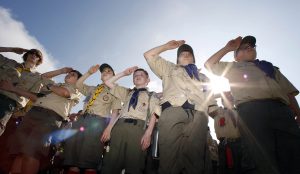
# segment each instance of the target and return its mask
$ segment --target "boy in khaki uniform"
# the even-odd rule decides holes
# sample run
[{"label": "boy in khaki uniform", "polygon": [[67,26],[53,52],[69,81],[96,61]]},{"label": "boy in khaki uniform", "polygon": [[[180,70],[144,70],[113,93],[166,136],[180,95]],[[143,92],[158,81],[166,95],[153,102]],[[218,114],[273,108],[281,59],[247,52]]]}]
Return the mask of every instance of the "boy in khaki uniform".
[{"label": "boy in khaki uniform", "polygon": [[[208,117],[206,113],[209,107],[212,112],[216,107],[217,109],[216,101],[211,99],[211,94],[207,87],[208,79],[205,75],[199,72],[195,64],[195,58],[193,53],[193,49],[182,40],[178,41],[173,40],[163,45],[154,48],[148,51],[144,55],[148,64],[153,72],[162,80],[163,86],[162,113],[158,123],[159,135],[159,147],[160,159],[159,174],[172,174],[187,173],[189,174],[204,173],[210,160],[206,161],[208,153],[207,140],[207,135]],[[177,65],[160,57],[161,52],[177,48]]]},{"label": "boy in khaki uniform", "polygon": [[[25,53],[23,56],[23,63],[19,63],[0,54],[0,118],[0,136],[5,131],[5,127],[13,112],[21,109],[26,106],[29,100],[34,100],[35,96],[31,93],[39,93],[43,85],[47,85],[49,83],[53,83],[48,79],[60,74],[67,73],[71,71],[72,69],[68,67],[53,71],[41,74],[36,71],[36,67],[42,63],[43,59],[43,55],[39,50],[35,49],[28,50],[26,49],[20,48],[0,47],[0,52],[13,52],[19,54]],[[13,92],[4,89],[10,82],[15,86],[17,90]]]},{"label": "boy in khaki uniform", "polygon": [[[300,131],[295,120],[296,115],[298,123],[300,122],[300,111],[295,97],[299,92],[278,69],[269,62],[256,59],[256,38],[251,36],[237,38],[228,42],[227,45],[212,56],[206,61],[205,66],[212,72],[217,75],[224,75],[229,81],[231,85],[231,90],[240,119],[240,129],[242,141],[246,146],[256,163],[257,167],[259,173],[300,173],[300,167],[299,163],[300,159]],[[234,51],[235,62],[220,62],[221,58],[230,51]]]},{"label": "boy in khaki uniform", "polygon": [[[40,90],[41,86],[39,81],[41,77],[41,74],[35,71],[35,68],[42,63],[43,59],[42,53],[38,50],[34,49],[29,50],[21,48],[0,47],[0,52],[11,52],[19,54],[25,53],[23,56],[24,63],[19,63],[0,54],[0,66],[1,78],[0,76],[1,83],[0,87],[6,85],[2,83],[9,82],[25,90],[36,93]],[[8,91],[0,89],[0,135],[2,135],[5,129],[5,127],[13,112],[17,108],[21,108],[25,106],[28,101],[28,99],[24,97]]]},{"label": "boy in khaki uniform", "polygon": [[[53,84],[48,84],[47,89],[52,92],[42,97],[36,98],[32,108],[25,116],[24,119],[18,128],[13,142],[10,151],[11,154],[16,154],[17,156],[14,161],[12,168],[12,173],[33,174],[38,172],[41,157],[48,155],[49,149],[49,141],[52,133],[58,130],[63,120],[66,120],[72,107],[78,103],[80,95],[79,91],[76,89],[75,84],[77,80],[81,75],[81,73],[75,70],[73,70],[67,74],[65,78],[65,83]],[[11,88],[15,88],[13,85]],[[11,91],[15,91],[14,89]]]},{"label": "boy in khaki uniform", "polygon": [[[72,174],[79,173],[80,169],[84,169],[86,174],[96,173],[96,170],[99,166],[102,159],[104,143],[110,139],[110,132],[121,108],[121,101],[112,95],[111,95],[108,87],[103,83],[97,86],[89,86],[83,83],[90,76],[100,70],[101,76],[101,81],[103,82],[111,78],[114,74],[112,67],[107,64],[102,64],[101,66],[97,65],[93,66],[77,81],[76,85],[81,93],[87,97],[85,101],[84,110],[83,109],[84,114],[79,117],[77,121],[73,122],[72,129],[79,130],[75,135],[66,140],[64,165],[71,166],[67,174]],[[100,137],[102,141],[101,144]]]},{"label": "boy in khaki uniform", "polygon": [[[104,156],[104,160],[102,174],[120,174],[123,168],[126,173],[135,174],[142,174],[145,167],[146,153],[146,149],[150,146],[151,136],[156,119],[155,114],[159,115],[160,113],[159,100],[153,95],[151,95],[146,87],[150,80],[147,72],[143,69],[137,69],[137,67],[133,67],[127,69],[108,80],[104,83],[111,88],[111,93],[122,101],[124,104],[118,120],[112,130],[112,135],[110,143],[110,151]],[[135,86],[134,90],[123,87],[114,84],[115,81],[122,77],[129,75],[133,73],[133,82]],[[147,130],[144,129],[148,120],[148,115],[151,116]]]}]

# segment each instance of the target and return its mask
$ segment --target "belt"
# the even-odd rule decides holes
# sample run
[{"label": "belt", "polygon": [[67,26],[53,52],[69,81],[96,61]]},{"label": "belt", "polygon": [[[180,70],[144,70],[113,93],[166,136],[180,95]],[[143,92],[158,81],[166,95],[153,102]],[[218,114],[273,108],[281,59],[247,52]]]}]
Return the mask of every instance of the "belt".
[{"label": "belt", "polygon": [[37,106],[34,106],[30,109],[42,112],[50,113],[53,117],[56,117],[54,118],[58,121],[63,121],[64,119],[58,114],[54,111],[52,111],[52,110]]},{"label": "belt", "polygon": [[[188,109],[195,110],[195,105],[191,104],[187,101],[181,106],[183,109]],[[168,101],[164,103],[160,106],[162,107],[162,111],[163,111],[168,108],[173,106],[171,105]]]},{"label": "belt", "polygon": [[121,122],[135,125],[143,124],[144,126],[145,121],[137,119],[127,118],[122,118],[118,120]]}]

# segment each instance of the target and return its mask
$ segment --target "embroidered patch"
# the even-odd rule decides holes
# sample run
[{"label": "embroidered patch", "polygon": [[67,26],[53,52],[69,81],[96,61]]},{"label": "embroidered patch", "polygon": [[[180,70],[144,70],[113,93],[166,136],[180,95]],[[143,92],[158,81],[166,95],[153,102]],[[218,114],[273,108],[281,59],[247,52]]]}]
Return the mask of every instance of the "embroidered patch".
[{"label": "embroidered patch", "polygon": [[108,95],[104,95],[103,98],[104,101],[108,101],[109,100],[109,96]]}]

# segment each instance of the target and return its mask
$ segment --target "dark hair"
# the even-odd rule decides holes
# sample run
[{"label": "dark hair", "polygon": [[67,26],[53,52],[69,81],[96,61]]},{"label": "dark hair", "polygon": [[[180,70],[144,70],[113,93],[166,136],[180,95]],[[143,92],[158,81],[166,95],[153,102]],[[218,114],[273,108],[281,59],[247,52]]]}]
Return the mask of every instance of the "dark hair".
[{"label": "dark hair", "polygon": [[80,72],[76,70],[73,70],[69,72],[75,72],[77,74],[78,78],[76,79],[78,79],[82,76],[82,72],[81,74]]},{"label": "dark hair", "polygon": [[33,54],[40,58],[37,63],[36,66],[40,65],[41,63],[42,65],[43,60],[43,56],[41,51],[37,49],[31,49],[25,53],[22,57],[23,57],[23,61],[25,62],[26,61],[29,54]]},{"label": "dark hair", "polygon": [[141,71],[145,73],[148,79],[149,77],[148,73],[145,69],[139,68],[135,70],[133,74],[137,72],[137,71]]}]

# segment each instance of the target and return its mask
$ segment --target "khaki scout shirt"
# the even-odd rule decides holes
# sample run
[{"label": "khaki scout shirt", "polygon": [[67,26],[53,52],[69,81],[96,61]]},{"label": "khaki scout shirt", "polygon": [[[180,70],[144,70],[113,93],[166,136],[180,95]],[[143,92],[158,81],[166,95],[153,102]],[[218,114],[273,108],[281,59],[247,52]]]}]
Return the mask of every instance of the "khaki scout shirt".
[{"label": "khaki scout shirt", "polygon": [[[89,107],[89,109],[88,113],[98,115],[104,117],[110,117],[111,113],[111,110],[121,109],[121,101],[112,95],[111,95],[108,87],[106,85],[104,89],[99,95],[98,93],[98,95],[92,106]],[[86,111],[86,107],[90,99],[94,95],[97,88],[97,86],[90,86],[83,84],[79,89],[79,90],[82,94],[86,96],[84,108],[84,111]]]},{"label": "khaki scout shirt", "polygon": [[297,95],[299,92],[284,75],[282,75],[280,71],[274,67],[276,80],[269,77],[252,62],[221,62],[214,64],[211,68],[212,72],[217,75],[224,75],[229,81],[231,88],[232,93],[234,97],[236,105],[246,102],[259,99],[279,99],[288,105],[289,101],[287,94],[293,94]]},{"label": "khaki scout shirt", "polygon": [[136,108],[130,107],[129,112],[128,110],[129,102],[133,93],[134,93],[134,90],[116,85],[112,90],[111,88],[111,94],[115,96],[121,100],[124,103],[121,112],[120,111],[121,118],[128,118],[144,120],[144,122],[147,118],[148,112],[148,107],[150,107],[149,110],[150,108],[150,114],[157,113],[155,114],[160,115],[160,112],[159,99],[154,96],[155,95],[150,96],[150,106],[149,105],[149,95],[150,95],[148,91],[141,91],[139,92],[138,101]]},{"label": "khaki scout shirt", "polygon": [[[191,79],[185,69],[181,66],[165,60],[159,56],[158,57],[147,59],[147,61],[152,71],[162,80],[163,88],[163,98],[161,102],[163,103],[168,101],[171,105],[176,106],[181,106],[187,101],[190,103],[195,105],[195,109],[199,111],[207,112],[209,106],[217,106],[216,102],[211,96],[212,94],[208,87],[208,83],[209,81],[207,77],[203,74],[199,72],[200,81],[193,79]],[[209,111],[213,111],[212,107]]]},{"label": "khaki scout shirt", "polygon": [[69,91],[70,95],[69,99],[58,95],[53,92],[43,97],[37,99],[37,100],[33,105],[33,106],[37,106],[52,110],[53,111],[54,111],[58,114],[65,120],[67,120],[69,114],[72,107],[79,103],[80,98],[81,94],[78,89],[75,88],[75,85],[71,84],[63,83],[59,83],[61,84],[57,84],[61,87],[63,87]]},{"label": "khaki scout shirt", "polygon": [[[226,138],[236,138],[240,137],[240,134],[237,125],[238,124],[234,125],[233,121],[235,121],[237,123],[237,118],[238,120],[237,114],[238,114],[236,110],[231,110],[233,113],[233,119],[230,115],[230,110],[228,109],[220,108],[219,107],[218,112],[214,118],[214,126],[217,138],[220,139],[221,137]],[[221,119],[224,119],[224,125],[221,125],[220,122]]]},{"label": "khaki scout shirt", "polygon": [[[16,67],[22,67],[23,65],[5,57],[0,54],[0,60],[1,74],[3,69],[4,71],[4,75],[9,76],[5,80],[11,79],[12,81],[11,82],[16,84],[16,87],[18,87],[30,92],[37,93],[39,92],[42,87],[42,81],[43,81],[40,73],[35,71],[35,69],[31,69],[29,73],[29,71],[22,71],[21,73],[17,71]],[[16,101],[19,107],[24,107],[27,103],[30,100],[22,96],[19,96],[13,93],[7,91],[1,90],[0,89],[0,93]],[[16,78],[16,74],[18,74],[18,78]]]}]

